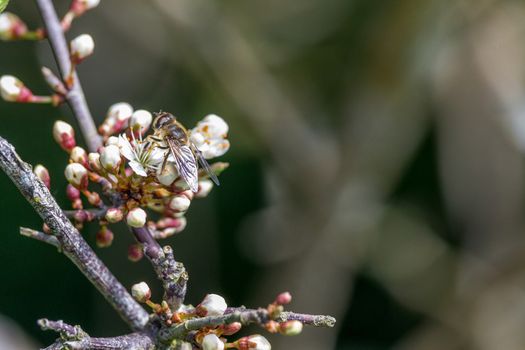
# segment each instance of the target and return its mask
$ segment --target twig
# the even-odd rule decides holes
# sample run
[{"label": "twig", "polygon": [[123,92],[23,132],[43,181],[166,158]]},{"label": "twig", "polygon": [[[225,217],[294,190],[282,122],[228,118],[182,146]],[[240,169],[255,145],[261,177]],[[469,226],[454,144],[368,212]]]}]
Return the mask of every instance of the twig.
[{"label": "twig", "polygon": [[20,234],[27,237],[33,238],[42,242],[44,242],[54,246],[58,249],[60,250],[61,249],[61,245],[59,241],[55,236],[31,229],[30,228],[20,227]]},{"label": "twig", "polygon": [[176,311],[184,301],[188,279],[188,275],[182,263],[176,261],[174,257],[172,248],[168,246],[161,248],[157,241],[153,237],[148,228],[145,226],[141,228],[133,228],[132,230],[138,242],[144,246],[144,253],[152,265],[160,281],[162,282],[165,293],[164,298],[170,307],[172,311]]},{"label": "twig", "polygon": [[[51,0],[35,0],[40,11],[51,47],[60,70],[62,79],[63,80],[71,73],[71,67],[70,54],[60,21],[56,13]],[[88,148],[91,152],[95,152],[102,144],[101,138],[98,133],[84,96],[83,90],[75,70],[73,70],[73,84],[65,98],[73,111],[78,122]]]},{"label": "twig", "polygon": [[30,166],[22,161],[16,153],[12,145],[0,136],[0,167],[10,178],[44,221],[48,225],[59,242],[65,255],[72,261],[99,291],[112,305],[126,322],[135,330],[142,329],[148,321],[148,314],[131,296],[97,256],[63,213],[47,188],[33,173]]}]

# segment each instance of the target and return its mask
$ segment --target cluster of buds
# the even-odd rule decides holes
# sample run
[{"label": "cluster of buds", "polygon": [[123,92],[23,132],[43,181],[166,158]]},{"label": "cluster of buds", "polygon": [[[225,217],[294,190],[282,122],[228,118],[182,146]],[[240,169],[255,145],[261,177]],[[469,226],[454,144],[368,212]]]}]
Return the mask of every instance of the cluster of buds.
[{"label": "cluster of buds", "polygon": [[[143,109],[135,110],[127,103],[121,102],[111,106],[104,121],[98,129],[105,143],[97,152],[89,153],[77,144],[73,127],[62,120],[55,122],[53,129],[53,137],[60,147],[69,154],[69,162],[64,173],[68,183],[67,194],[74,210],[70,216],[75,222],[76,227],[81,228],[84,222],[96,221],[102,226],[97,235],[97,244],[101,247],[109,247],[114,237],[108,226],[123,221],[133,228],[147,227],[155,239],[163,239],[180,232],[186,227],[185,214],[189,208],[193,199],[206,197],[213,187],[213,182],[208,178],[209,174],[203,170],[199,173],[198,188],[197,192],[191,191],[185,181],[180,176],[169,149],[161,144],[150,140],[147,134],[150,129],[153,117],[151,113]],[[207,159],[224,154],[229,148],[227,137],[228,126],[221,117],[211,115],[204,118],[196,127],[188,132],[188,140],[199,139],[200,150]],[[129,260],[138,261],[142,256],[141,247],[133,244],[128,251]],[[215,163],[210,166],[216,176],[227,167],[227,163]],[[84,204],[86,200],[93,208],[85,209]],[[156,212],[154,221],[148,212]],[[95,190],[97,184],[100,189]]]}]

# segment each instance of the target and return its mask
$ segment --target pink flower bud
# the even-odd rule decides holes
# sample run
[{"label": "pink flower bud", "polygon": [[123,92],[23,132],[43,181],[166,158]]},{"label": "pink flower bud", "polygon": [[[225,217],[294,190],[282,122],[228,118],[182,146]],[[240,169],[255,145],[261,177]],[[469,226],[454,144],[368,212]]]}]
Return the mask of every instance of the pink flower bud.
[{"label": "pink flower bud", "polygon": [[137,132],[141,134],[144,134],[149,128],[151,124],[152,120],[152,115],[149,111],[143,110],[136,110],[132,115],[129,124],[133,132]]},{"label": "pink flower bud", "polygon": [[80,199],[80,191],[72,185],[70,184],[68,184],[66,190],[66,194],[67,196],[70,201],[74,201]]},{"label": "pink flower bud", "polygon": [[116,170],[119,166],[121,162],[121,158],[120,151],[119,147],[114,145],[109,145],[103,149],[100,153],[100,162],[103,167],[107,170],[112,171]]},{"label": "pink flower bud", "polygon": [[196,308],[196,313],[200,316],[219,316],[223,315],[226,310],[227,306],[225,300],[222,296],[215,294],[208,294],[203,300]]},{"label": "pink flower bud", "polygon": [[87,152],[81,147],[77,146],[71,150],[70,156],[70,160],[73,162],[79,163],[85,166],[86,168],[88,165],[88,156]]},{"label": "pink flower bud", "polygon": [[128,259],[133,262],[137,262],[141,260],[144,254],[143,251],[142,246],[139,244],[133,244],[128,247]]},{"label": "pink flower bud", "polygon": [[139,228],[144,226],[146,222],[147,216],[146,212],[143,209],[139,208],[135,208],[130,211],[129,212],[126,217],[126,221],[129,226]]},{"label": "pink flower bud", "polygon": [[12,102],[31,102],[33,95],[32,93],[20,80],[13,76],[9,75],[5,75],[0,78],[0,94],[5,101]]},{"label": "pink flower bud", "polygon": [[203,350],[223,350],[224,348],[224,344],[216,334],[212,333],[205,335],[204,337],[201,344]]},{"label": "pink flower bud", "polygon": [[144,282],[139,282],[141,283],[135,284],[133,285],[131,289],[131,293],[134,299],[138,301],[139,302],[144,303],[150,299],[151,297],[151,291],[148,285]]},{"label": "pink flower bud", "polygon": [[96,243],[98,247],[102,248],[109,247],[112,243],[114,236],[113,232],[111,231],[106,227],[102,227],[100,231],[97,232],[96,237]]},{"label": "pink flower bud", "polygon": [[290,336],[294,336],[299,334],[301,333],[303,328],[303,324],[300,321],[294,320],[291,321],[283,322],[279,324],[279,332],[284,335]]},{"label": "pink flower bud", "polygon": [[290,293],[288,292],[283,292],[278,295],[275,300],[275,303],[279,305],[285,305],[290,303],[292,299],[292,297]]},{"label": "pink flower bud", "polygon": [[211,191],[213,187],[213,183],[211,180],[207,179],[203,179],[198,181],[198,190],[196,194],[195,192],[195,197],[198,198],[204,198],[208,196],[208,195]]},{"label": "pink flower bud", "polygon": [[0,14],[0,39],[5,41],[12,40],[19,38],[24,35],[27,31],[27,26],[19,17],[12,13],[6,12]]},{"label": "pink flower bud", "polygon": [[232,323],[223,325],[222,327],[221,325],[222,333],[223,335],[227,336],[232,335],[236,333],[242,328],[242,324],[239,322],[234,322]]},{"label": "pink flower bud", "polygon": [[60,146],[60,147],[68,152],[70,152],[76,145],[74,129],[67,123],[59,120],[54,123],[53,130],[53,136],[55,140]]},{"label": "pink flower bud", "polygon": [[37,165],[36,165],[33,171],[36,176],[45,184],[48,189],[50,188],[50,176],[48,171],[43,165],[39,164]]},{"label": "pink flower bud", "polygon": [[85,189],[87,186],[88,182],[87,169],[82,165],[78,163],[71,163],[66,166],[65,172],[65,176],[68,182],[74,186],[78,188]]},{"label": "pink flower bud", "polygon": [[177,195],[172,198],[169,203],[169,208],[177,212],[183,212],[187,211],[191,203],[190,199],[183,195]]},{"label": "pink flower bud", "polygon": [[106,212],[105,216],[106,220],[110,223],[116,223],[122,220],[123,220],[124,215],[122,210],[118,208],[109,208]]},{"label": "pink flower bud", "polygon": [[95,206],[100,206],[102,202],[100,196],[97,192],[85,192],[85,194],[89,203]]},{"label": "pink flower bud", "polygon": [[76,63],[79,63],[87,57],[93,53],[95,44],[92,37],[88,34],[82,34],[71,41],[70,46],[72,60]]}]

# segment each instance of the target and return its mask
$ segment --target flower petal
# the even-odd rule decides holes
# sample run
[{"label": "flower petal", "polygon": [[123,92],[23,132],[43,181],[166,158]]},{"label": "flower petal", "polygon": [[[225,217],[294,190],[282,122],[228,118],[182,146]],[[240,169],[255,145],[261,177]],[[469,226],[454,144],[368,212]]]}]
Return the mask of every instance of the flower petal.
[{"label": "flower petal", "polygon": [[147,174],[142,164],[134,160],[131,160],[128,164],[136,174],[141,176],[146,177],[147,175]]}]

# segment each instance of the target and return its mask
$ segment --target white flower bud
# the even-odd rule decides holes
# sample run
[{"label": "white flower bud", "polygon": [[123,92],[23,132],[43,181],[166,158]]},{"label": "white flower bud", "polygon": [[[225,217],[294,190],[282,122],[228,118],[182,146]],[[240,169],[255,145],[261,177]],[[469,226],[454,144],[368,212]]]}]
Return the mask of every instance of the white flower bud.
[{"label": "white flower bud", "polygon": [[133,131],[137,131],[141,134],[144,134],[149,128],[151,124],[152,120],[152,115],[149,111],[143,110],[137,110],[132,114],[129,125]]},{"label": "white flower bud", "polygon": [[227,306],[225,300],[222,296],[215,294],[208,294],[204,299],[197,307],[197,313],[201,316],[219,316],[223,315],[226,310]]},{"label": "white flower bud", "polygon": [[123,220],[123,215],[124,217],[122,210],[118,208],[109,208],[106,212],[105,216],[106,220],[110,223],[116,223],[122,220]]},{"label": "white flower bud", "polygon": [[248,340],[250,344],[250,350],[271,350],[271,345],[267,339],[261,335],[256,334],[258,335],[253,335],[248,337]]},{"label": "white flower bud", "polygon": [[94,8],[98,6],[100,2],[100,0],[80,0],[80,4],[81,2],[85,7],[85,9],[90,9]]},{"label": "white flower bud", "polygon": [[107,146],[112,145],[117,145],[118,147],[119,139],[119,138],[115,136],[112,136],[108,138],[105,145]]},{"label": "white flower bud", "polygon": [[208,195],[211,191],[213,187],[213,183],[212,180],[206,179],[202,179],[204,180],[199,180],[198,185],[198,191],[195,195],[196,198],[204,198],[208,196]]},{"label": "white flower bud", "polygon": [[302,322],[295,320],[291,320],[293,321],[287,321],[279,324],[279,330],[281,334],[289,336],[293,336],[297,335],[301,333],[303,328],[303,323],[300,323]]},{"label": "white flower bud", "polygon": [[130,211],[129,212],[126,217],[126,221],[129,226],[139,228],[144,226],[146,222],[147,216],[146,212],[143,209],[139,208],[135,208]]},{"label": "white flower bud", "polygon": [[87,169],[82,165],[78,163],[71,163],[66,166],[65,172],[65,176],[68,182],[74,185],[72,186],[86,188],[88,180],[87,175]]},{"label": "white flower bud", "polygon": [[208,131],[210,134],[219,135],[226,137],[227,134],[229,130],[229,127],[227,123],[220,117],[214,114],[211,114],[206,116],[203,120],[203,122],[207,124],[209,128],[213,129]]},{"label": "white flower bud", "polygon": [[55,140],[63,149],[67,151],[71,151],[76,145],[74,129],[68,123],[58,120],[54,123],[53,130],[53,136]]},{"label": "white flower bud", "polygon": [[131,116],[133,113],[133,107],[128,103],[124,102],[120,102],[114,104],[110,106],[107,113],[107,117],[109,118],[113,118],[116,120],[128,120]]},{"label": "white flower bud", "polygon": [[33,171],[36,176],[45,184],[47,188],[50,188],[50,176],[48,170],[43,165],[39,164],[37,165],[36,165]]},{"label": "white flower bud", "polygon": [[84,165],[87,164],[88,159],[88,155],[87,153],[82,147],[76,146],[71,151],[70,155],[70,159],[74,162],[79,163]]},{"label": "white flower bud", "polygon": [[16,15],[8,12],[0,13],[0,40],[12,40],[17,38],[21,36],[27,32],[27,27],[23,21]]},{"label": "white flower bud", "polygon": [[82,34],[71,41],[70,45],[71,51],[71,55],[77,63],[81,61],[93,53],[95,44],[92,37],[88,34]]},{"label": "white flower bud", "polygon": [[88,154],[88,162],[91,169],[98,171],[102,169],[102,166],[100,162],[100,154],[95,152]]},{"label": "white flower bud", "polygon": [[183,195],[177,195],[172,198],[169,203],[169,208],[173,210],[178,212],[182,212],[187,211],[191,203],[190,199]]},{"label": "white flower bud", "polygon": [[15,102],[19,101],[22,96],[24,88],[24,84],[20,80],[13,76],[9,75],[3,75],[0,79],[0,91],[2,98],[6,101],[11,102]]},{"label": "white flower bud", "polygon": [[210,333],[205,336],[202,341],[202,349],[205,350],[223,350],[224,348],[224,344],[219,338],[216,334]]},{"label": "white flower bud", "polygon": [[160,166],[157,174],[157,178],[160,183],[165,186],[170,186],[175,180],[178,176],[178,173],[175,167],[172,163],[167,163],[163,171],[161,172]]},{"label": "white flower bud", "polygon": [[138,301],[139,302],[143,303],[147,301],[151,298],[151,291],[148,285],[144,282],[139,282],[141,283],[134,284],[131,289],[131,293],[134,299]]},{"label": "white flower bud", "polygon": [[118,146],[114,145],[109,145],[103,149],[100,153],[100,162],[102,166],[107,170],[113,170],[117,169],[121,162],[120,150]]}]

